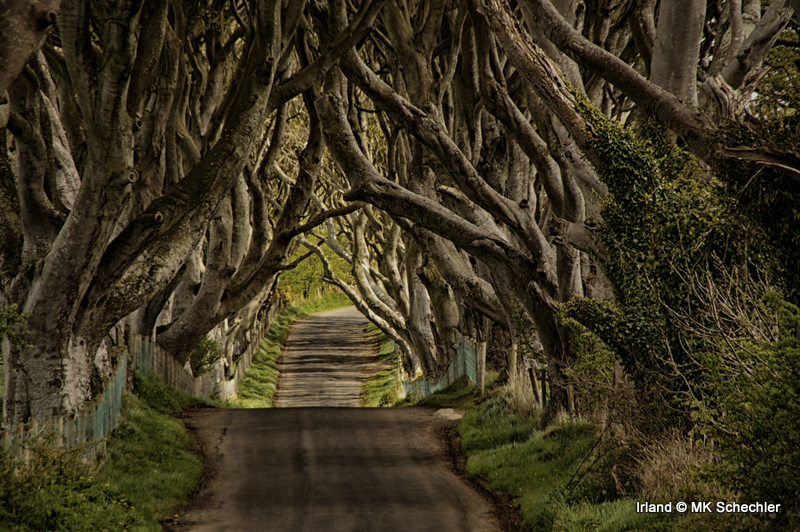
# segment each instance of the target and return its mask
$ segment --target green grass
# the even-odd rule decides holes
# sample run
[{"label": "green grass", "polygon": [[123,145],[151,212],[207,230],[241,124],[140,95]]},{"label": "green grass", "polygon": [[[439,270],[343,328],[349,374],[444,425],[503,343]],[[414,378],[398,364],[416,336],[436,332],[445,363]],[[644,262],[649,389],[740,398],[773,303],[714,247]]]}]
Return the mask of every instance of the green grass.
[{"label": "green grass", "polygon": [[252,362],[239,384],[237,392],[238,397],[230,402],[231,406],[243,408],[267,408],[273,406],[273,397],[276,389],[279,373],[277,363],[290,326],[294,321],[313,313],[340,307],[349,306],[351,303],[344,293],[327,293],[319,298],[302,302],[294,306],[280,311],[271,325],[268,332],[259,345]]},{"label": "green grass", "polygon": [[179,420],[148,407],[133,395],[125,395],[122,400],[125,411],[124,420],[111,437],[107,460],[103,465],[98,476],[106,483],[124,493],[131,506],[148,524],[145,530],[160,530],[156,520],[171,516],[180,505],[185,502],[198,485],[204,470],[202,459],[192,452],[194,442]]},{"label": "green grass", "polygon": [[533,435],[537,434],[538,420],[532,417],[521,415],[508,407],[502,395],[498,394],[493,396],[476,408],[466,414],[464,419],[459,426],[459,434],[462,439],[462,447],[466,452],[487,450],[511,443],[525,441]]},{"label": "green grass", "polygon": [[153,372],[143,376],[137,372],[134,375],[134,384],[135,394],[144,405],[162,414],[175,414],[193,406],[220,405],[212,401],[194,396],[185,392],[169,387]]},{"label": "green grass", "polygon": [[500,385],[499,381],[500,371],[487,366],[485,377],[485,391],[484,396],[480,396],[476,385],[469,380],[465,375],[446,388],[423,398],[411,395],[397,402],[394,406],[420,406],[434,408],[451,408],[464,412],[474,409],[480,401],[492,396],[498,390]]},{"label": "green grass", "polygon": [[587,424],[572,422],[559,423],[543,431],[537,430],[538,420],[518,413],[510,408],[502,394],[497,394],[465,414],[457,429],[467,456],[467,472],[484,479],[488,487],[511,495],[519,507],[526,526],[535,531],[572,531],[595,530],[605,531],[646,530],[660,517],[649,514],[636,514],[634,501],[625,499],[597,504],[593,504],[584,499],[575,500],[570,480],[580,470],[576,478],[593,462],[591,458],[584,461],[591,452],[598,437],[596,428]]},{"label": "green grass", "polygon": [[92,468],[81,461],[82,449],[77,448],[67,452],[50,447],[46,442],[34,447],[34,455],[27,465],[15,464],[0,450],[0,531],[38,532],[48,530],[66,531],[79,530],[157,530],[157,522],[151,524],[137,511],[120,490],[94,477]]},{"label": "green grass", "polygon": [[133,384],[139,396],[125,392],[123,399],[120,425],[112,433],[107,442],[107,452],[97,463],[87,464],[82,459],[83,449],[79,447],[67,451],[52,447],[45,442],[35,446],[33,459],[26,465],[13,462],[0,453],[0,531],[43,531],[116,530],[161,531],[158,519],[170,516],[196,488],[203,472],[202,460],[192,452],[194,443],[182,423],[168,414],[202,401],[167,387],[156,376],[137,376]]},{"label": "green grass", "polygon": [[379,347],[376,360],[384,364],[385,368],[369,376],[362,385],[362,394],[363,405],[367,407],[375,407],[390,406],[398,401],[398,362],[396,349],[392,341],[374,324],[369,323],[364,330],[375,335],[378,341]]}]

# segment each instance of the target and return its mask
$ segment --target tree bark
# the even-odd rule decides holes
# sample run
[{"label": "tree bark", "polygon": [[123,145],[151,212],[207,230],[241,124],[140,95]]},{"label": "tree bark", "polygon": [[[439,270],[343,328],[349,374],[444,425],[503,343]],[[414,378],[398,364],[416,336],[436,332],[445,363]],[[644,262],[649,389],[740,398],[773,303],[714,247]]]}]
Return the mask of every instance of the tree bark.
[{"label": "tree bark", "polygon": [[691,110],[697,109],[697,67],[707,2],[698,0],[668,0],[661,3],[656,30],[656,36],[650,69],[651,75],[650,80],[675,96]]},{"label": "tree bark", "polygon": [[[57,21],[61,0],[1,0],[0,5],[0,98],[5,98],[4,94],[11,84],[20,74],[30,58],[42,47],[50,29]],[[6,123],[0,120],[0,129],[4,128]]]}]

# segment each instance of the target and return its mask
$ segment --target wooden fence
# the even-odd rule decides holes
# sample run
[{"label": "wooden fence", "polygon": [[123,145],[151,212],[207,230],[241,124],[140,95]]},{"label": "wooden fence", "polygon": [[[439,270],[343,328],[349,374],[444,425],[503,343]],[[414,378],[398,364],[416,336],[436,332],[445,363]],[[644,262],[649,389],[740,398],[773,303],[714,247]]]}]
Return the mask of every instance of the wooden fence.
[{"label": "wooden fence", "polygon": [[421,397],[425,397],[433,393],[444,389],[451,385],[464,376],[474,383],[478,383],[478,362],[477,358],[478,348],[477,342],[465,336],[460,342],[456,356],[441,379],[434,383],[422,378],[401,382],[402,390],[402,395],[416,394]]},{"label": "wooden fence", "polygon": [[105,438],[118,425],[123,391],[130,379],[129,371],[153,372],[170,386],[196,396],[207,397],[214,395],[224,399],[235,396],[239,381],[251,363],[254,355],[277,310],[273,310],[262,322],[258,322],[247,345],[237,363],[230,378],[226,378],[226,369],[221,360],[206,376],[196,378],[172,357],[164,352],[147,337],[135,336],[132,345],[122,352],[117,365],[102,394],[75,413],[32,420],[26,423],[18,424],[0,432],[0,443],[11,456],[19,460],[27,460],[31,458],[33,444],[51,439],[53,446],[69,448],[81,445],[85,446],[86,458],[91,460],[100,452],[105,451]]},{"label": "wooden fence", "polygon": [[93,459],[97,453],[105,450],[105,438],[118,425],[123,391],[126,385],[128,368],[128,356],[122,356],[104,392],[95,400],[87,404],[78,412],[65,415],[53,416],[42,419],[34,419],[26,423],[13,426],[0,433],[0,440],[5,450],[17,460],[28,460],[32,456],[32,445],[51,439],[52,445],[67,448],[84,445],[87,459]]}]

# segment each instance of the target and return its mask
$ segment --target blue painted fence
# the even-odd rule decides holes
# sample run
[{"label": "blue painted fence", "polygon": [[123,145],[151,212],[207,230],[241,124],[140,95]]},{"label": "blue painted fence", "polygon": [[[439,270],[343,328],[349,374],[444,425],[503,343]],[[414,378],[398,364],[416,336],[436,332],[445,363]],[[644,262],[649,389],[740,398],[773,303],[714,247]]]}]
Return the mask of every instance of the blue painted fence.
[{"label": "blue painted fence", "polygon": [[[69,448],[81,445],[85,446],[86,457],[91,460],[100,452],[105,451],[105,438],[119,423],[122,395],[128,380],[128,350],[121,355],[117,366],[103,393],[95,400],[87,404],[77,413],[32,420],[26,423],[13,426],[0,432],[0,444],[17,460],[27,460],[31,457],[33,445],[51,438],[54,446]],[[142,373],[152,371],[170,386],[196,396],[207,397],[217,393],[223,398],[233,395],[244,372],[250,364],[258,345],[269,327],[269,321],[258,324],[254,327],[250,343],[244,351],[230,379],[226,378],[225,369],[221,364],[204,377],[196,378],[172,357],[165,353],[147,337],[135,336],[129,349],[132,368]],[[274,312],[269,315],[270,321],[274,316]]]},{"label": "blue painted fence", "polygon": [[85,446],[86,459],[92,459],[100,452],[105,450],[105,438],[118,425],[123,391],[127,380],[127,357],[123,355],[104,392],[96,400],[86,404],[79,412],[70,414],[31,420],[27,423],[16,425],[0,433],[0,442],[13,458],[20,460],[27,460],[31,457],[33,445],[51,439],[52,445],[65,448],[70,448],[80,445]]},{"label": "blue painted fence", "polygon": [[433,393],[444,389],[451,385],[461,378],[465,376],[473,383],[477,383],[478,379],[477,372],[477,345],[474,340],[467,338],[462,338],[455,359],[452,361],[444,375],[439,381],[432,383],[424,378],[420,378],[412,381],[405,381],[401,383],[403,390],[406,395],[411,394],[416,394],[421,397],[425,397]]}]

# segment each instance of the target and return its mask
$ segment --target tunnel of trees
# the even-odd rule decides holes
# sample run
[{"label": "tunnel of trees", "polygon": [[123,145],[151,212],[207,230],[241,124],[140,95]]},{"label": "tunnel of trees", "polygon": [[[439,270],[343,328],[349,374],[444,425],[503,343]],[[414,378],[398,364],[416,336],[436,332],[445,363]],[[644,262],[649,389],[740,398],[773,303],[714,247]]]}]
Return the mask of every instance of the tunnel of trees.
[{"label": "tunnel of trees", "polygon": [[[0,5],[0,270],[6,423],[75,410],[101,390],[113,349],[134,334],[148,335],[183,364],[201,339],[213,334],[228,355],[273,299],[278,276],[312,255],[323,262],[326,281],[344,291],[365,315],[398,343],[408,374],[435,380],[444,373],[462,336],[493,340],[514,367],[519,344],[546,363],[551,384],[550,416],[568,407],[568,390],[590,382],[602,387],[619,363],[632,380],[642,416],[687,433],[713,437],[736,466],[725,477],[738,482],[752,464],[770,463],[800,489],[798,404],[800,248],[799,57],[798,2],[739,0],[307,0],[1,0]],[[333,257],[350,265],[347,279],[329,264]],[[736,448],[759,448],[744,457]]]}]

